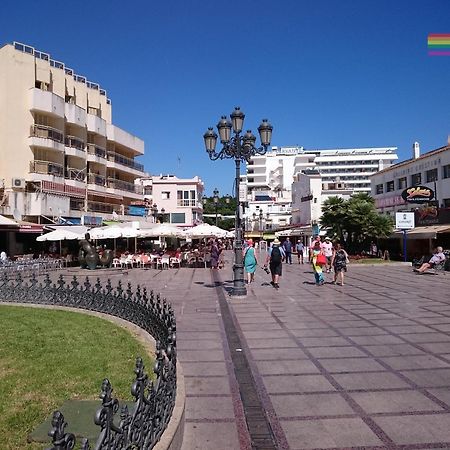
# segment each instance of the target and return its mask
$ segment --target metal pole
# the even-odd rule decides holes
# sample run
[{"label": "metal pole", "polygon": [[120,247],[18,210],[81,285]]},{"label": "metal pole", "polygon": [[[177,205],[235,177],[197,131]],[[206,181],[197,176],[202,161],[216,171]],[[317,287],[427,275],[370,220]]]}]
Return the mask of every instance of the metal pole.
[{"label": "metal pole", "polygon": [[403,231],[403,248],[404,262],[407,262],[407,232],[405,228]]},{"label": "metal pole", "polygon": [[235,236],[234,247],[235,257],[233,279],[233,288],[231,294],[233,296],[243,296],[247,295],[247,292],[244,280],[243,249],[242,237],[241,218],[239,196],[240,174],[240,144],[238,144],[239,150],[235,158],[236,170],[235,186],[236,190],[235,196],[236,198],[236,207],[235,230]]},{"label": "metal pole", "polygon": [[215,202],[215,225],[217,228],[218,224],[218,214],[217,212],[218,206],[217,202]]}]

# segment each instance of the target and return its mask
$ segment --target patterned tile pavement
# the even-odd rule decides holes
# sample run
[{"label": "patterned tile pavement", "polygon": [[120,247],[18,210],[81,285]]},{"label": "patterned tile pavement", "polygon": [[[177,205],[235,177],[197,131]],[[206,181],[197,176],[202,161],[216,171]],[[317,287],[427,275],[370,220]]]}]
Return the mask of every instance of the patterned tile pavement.
[{"label": "patterned tile pavement", "polygon": [[[232,358],[233,352],[244,352],[258,395],[273,433],[274,446],[256,448],[305,449],[346,449],[350,448],[414,450],[450,447],[450,275],[417,275],[407,266],[399,264],[370,266],[350,265],[345,286],[332,286],[330,274],[325,286],[314,286],[312,273],[309,265],[284,265],[279,291],[271,288],[269,276],[258,269],[255,282],[248,287],[248,296],[244,299],[225,297],[241,347],[233,348],[227,339],[227,328],[221,313],[220,298],[232,284],[230,253],[224,270],[217,271],[185,268],[165,270],[96,271],[95,276],[140,285],[162,293],[173,304],[177,316],[179,357],[186,375],[186,422],[183,450],[209,450],[252,449],[252,444]],[[79,274],[94,276],[92,272],[66,268],[64,276]]]}]

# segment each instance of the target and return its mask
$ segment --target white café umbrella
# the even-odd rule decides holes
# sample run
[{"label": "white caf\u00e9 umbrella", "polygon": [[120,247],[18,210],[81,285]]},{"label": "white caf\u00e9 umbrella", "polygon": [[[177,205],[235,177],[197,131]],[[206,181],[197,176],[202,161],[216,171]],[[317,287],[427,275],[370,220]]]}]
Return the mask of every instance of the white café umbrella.
[{"label": "white caf\u00e9 umbrella", "polygon": [[80,230],[77,232],[70,230],[66,228],[61,228],[63,229],[58,229],[37,237],[36,241],[42,242],[49,241],[59,241],[59,246],[60,256],[62,252],[62,246],[61,241],[66,240],[80,240],[84,238],[84,233]]},{"label": "white caf\u00e9 umbrella", "polygon": [[203,223],[185,231],[185,236],[192,238],[215,237],[221,238],[226,237],[227,231],[216,226],[213,226],[206,223]]},{"label": "white caf\u00e9 umbrella", "polygon": [[57,229],[43,235],[37,237],[36,240],[40,242],[48,241],[52,241],[71,240],[80,239],[80,240],[84,238],[84,233],[80,232],[75,232],[70,230],[64,229]]},{"label": "white caf\u00e9 umbrella", "polygon": [[176,226],[170,224],[166,224],[162,223],[152,228],[146,228],[138,230],[137,238],[138,237],[142,238],[147,237],[185,237],[185,232]]}]

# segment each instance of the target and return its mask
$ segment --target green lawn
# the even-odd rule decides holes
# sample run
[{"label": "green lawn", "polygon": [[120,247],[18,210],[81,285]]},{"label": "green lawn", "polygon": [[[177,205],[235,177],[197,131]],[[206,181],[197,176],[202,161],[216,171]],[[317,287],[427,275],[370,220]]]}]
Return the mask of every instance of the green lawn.
[{"label": "green lawn", "polygon": [[98,399],[102,380],[106,377],[111,381],[116,397],[129,400],[136,356],[143,356],[147,373],[152,376],[152,364],[149,356],[143,346],[126,330],[106,320],[80,313],[55,310],[9,306],[0,306],[0,446],[2,450],[15,450],[19,449],[34,450],[50,447],[40,444],[28,444],[26,440],[29,433],[67,399]]},{"label": "green lawn", "polygon": [[376,264],[389,263],[393,262],[393,261],[381,259],[382,258],[371,258],[351,259],[350,257],[350,264]]}]

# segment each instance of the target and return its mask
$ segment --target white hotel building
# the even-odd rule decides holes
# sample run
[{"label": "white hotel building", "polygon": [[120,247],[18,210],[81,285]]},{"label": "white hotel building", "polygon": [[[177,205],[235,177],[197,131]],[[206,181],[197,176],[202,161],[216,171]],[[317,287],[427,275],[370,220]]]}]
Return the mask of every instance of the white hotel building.
[{"label": "white hotel building", "polygon": [[[328,150],[307,150],[302,147],[273,147],[271,151],[262,156],[253,156],[247,166],[247,174],[241,179],[247,188],[247,199],[249,207],[246,213],[248,219],[262,210],[266,223],[266,228],[277,228],[292,224],[311,225],[311,214],[304,221],[300,216],[300,209],[306,205],[301,205],[300,199],[310,195],[312,191],[304,182],[297,198],[293,198],[293,184],[304,171],[315,171],[314,184],[317,192],[317,175],[320,176],[320,186],[323,193],[335,195],[335,191],[345,191],[345,195],[350,195],[355,192],[370,192],[370,176],[379,171],[394,164],[398,158],[395,147],[338,149]],[[323,200],[320,195],[314,202],[321,204]]]},{"label": "white hotel building", "polygon": [[98,224],[103,220],[118,218],[132,220],[135,214],[141,214],[142,208],[132,206],[143,202],[142,186],[135,185],[134,180],[145,175],[143,165],[134,159],[144,154],[144,142],[140,139],[112,123],[112,104],[105,91],[98,85],[77,74],[63,63],[52,59],[49,55],[24,44],[14,43],[0,47],[0,214],[37,223],[50,223],[61,218],[77,223],[83,219],[85,224]]}]

